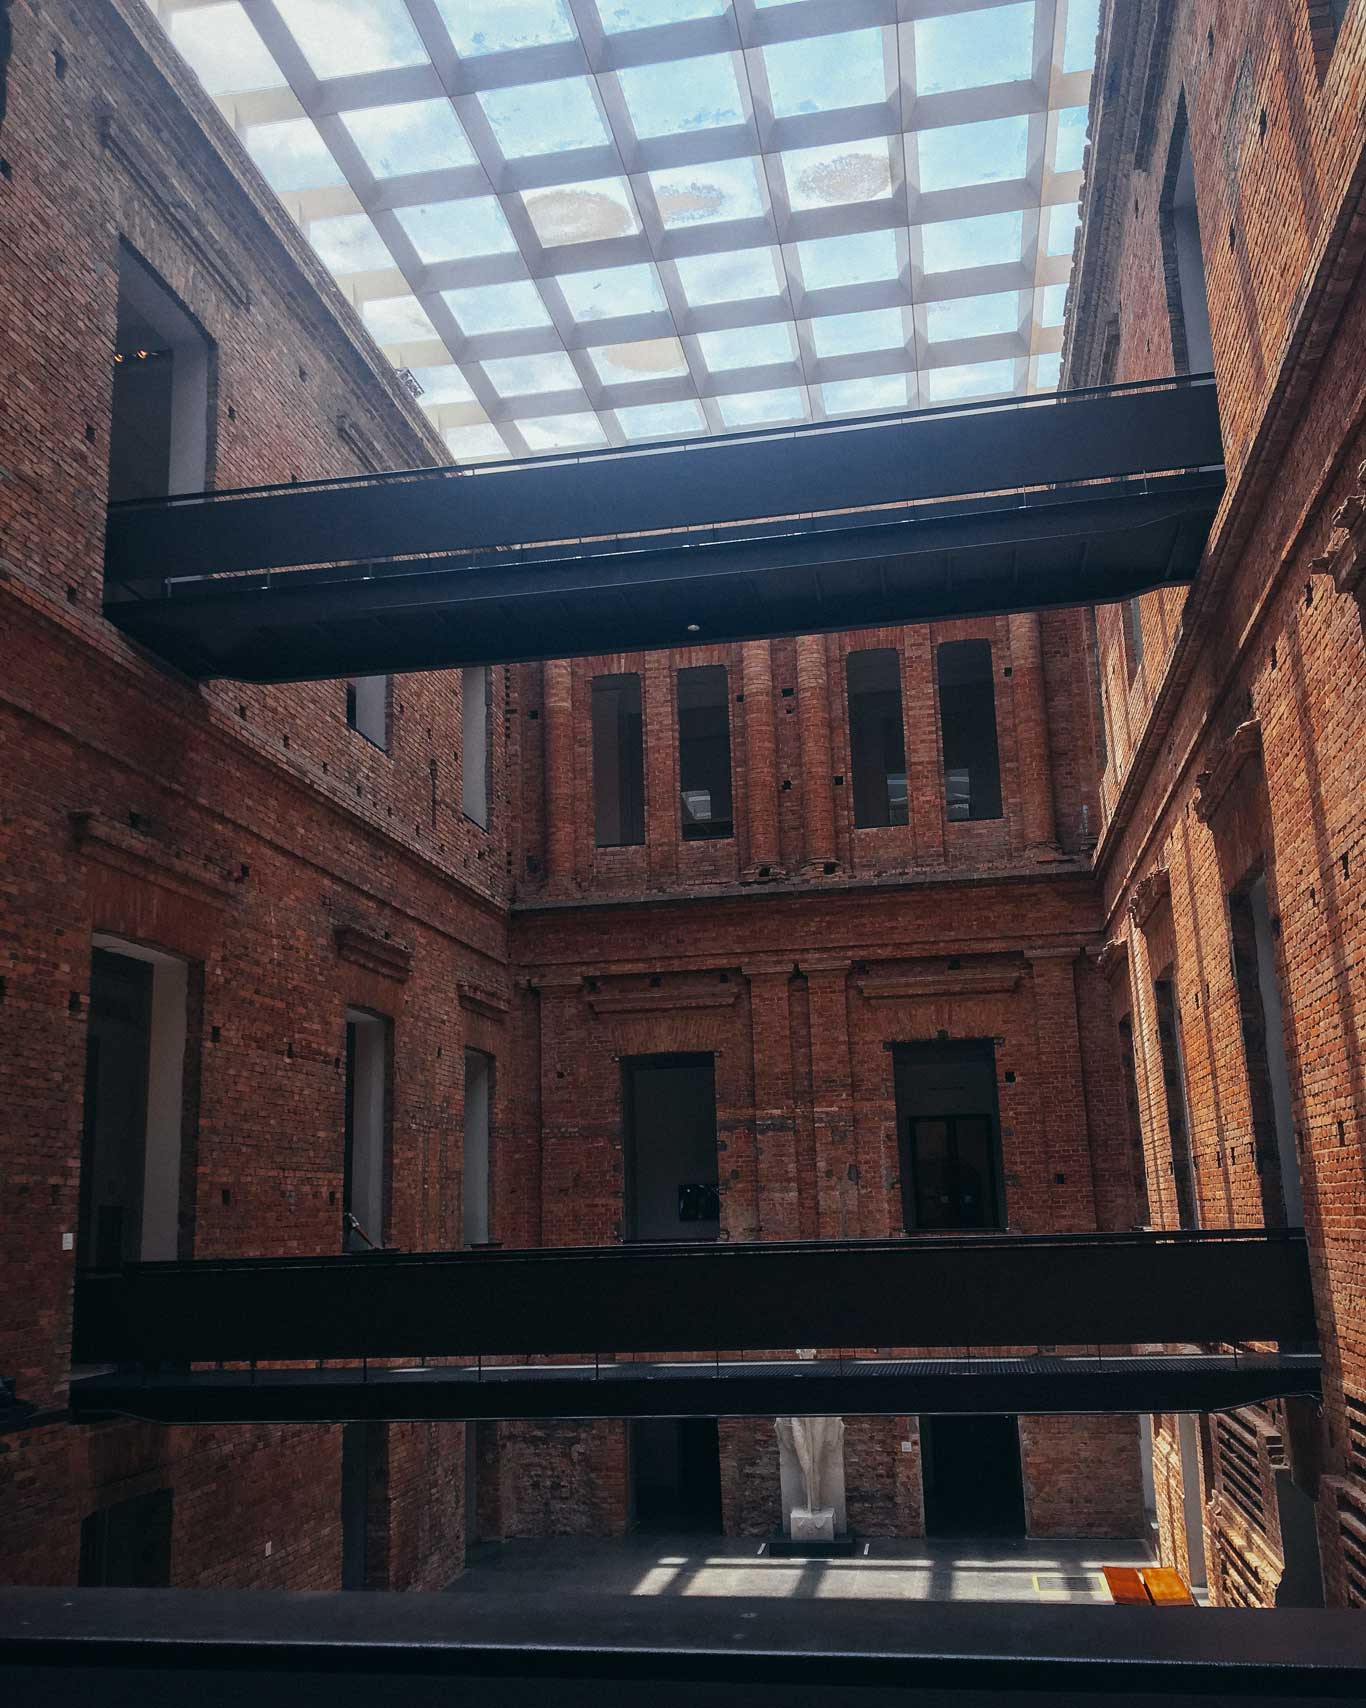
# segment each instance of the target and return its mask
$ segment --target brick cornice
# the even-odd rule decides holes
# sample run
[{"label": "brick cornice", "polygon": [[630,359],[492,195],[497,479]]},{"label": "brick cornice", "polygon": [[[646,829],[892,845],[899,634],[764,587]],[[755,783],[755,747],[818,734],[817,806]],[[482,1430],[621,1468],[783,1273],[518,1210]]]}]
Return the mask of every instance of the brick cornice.
[{"label": "brick cornice", "polygon": [[1135,885],[1130,904],[1130,914],[1134,924],[1142,930],[1160,903],[1170,895],[1170,872],[1166,866],[1157,866],[1148,873]]},{"label": "brick cornice", "polygon": [[738,987],[731,985],[704,992],[670,992],[664,988],[630,992],[590,992],[587,997],[588,1004],[595,1014],[606,1015],[637,1013],[666,1013],[727,1008],[734,1005],[738,996]]},{"label": "brick cornice", "polygon": [[872,976],[858,981],[857,990],[868,1000],[910,1000],[928,998],[969,998],[986,995],[1009,994],[1018,988],[1022,976],[1020,966],[971,969],[965,971],[946,969],[894,975]]},{"label": "brick cornice", "polygon": [[70,821],[77,846],[84,856],[160,887],[199,900],[224,905],[237,893],[239,881],[216,869],[178,855],[146,835],[119,824],[96,811],[87,809],[71,812]]},{"label": "brick cornice", "polygon": [[459,1004],[464,1009],[497,1020],[505,1019],[511,1008],[511,997],[502,991],[465,981],[459,981],[457,987]]},{"label": "brick cornice", "polygon": [[1195,814],[1202,823],[1209,823],[1248,760],[1261,751],[1262,737],[1260,720],[1253,718],[1240,723],[1218,752],[1209,768],[1199,773],[1196,779]]},{"label": "brick cornice", "polygon": [[353,924],[339,924],[334,929],[334,941],[338,954],[344,959],[389,978],[405,981],[410,977],[412,968],[412,952],[410,947]]},{"label": "brick cornice", "polygon": [[1366,461],[1357,468],[1355,477],[1357,490],[1341,505],[1332,518],[1330,538],[1323,553],[1311,560],[1311,569],[1331,576],[1338,592],[1366,598]]}]

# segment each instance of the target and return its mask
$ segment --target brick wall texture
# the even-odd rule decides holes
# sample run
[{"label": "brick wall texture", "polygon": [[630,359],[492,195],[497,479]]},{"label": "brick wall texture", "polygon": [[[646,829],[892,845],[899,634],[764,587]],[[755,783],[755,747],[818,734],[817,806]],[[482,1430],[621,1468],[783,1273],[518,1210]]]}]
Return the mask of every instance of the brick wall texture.
[{"label": "brick wall texture", "polygon": [[[1363,1307],[1363,657],[1361,467],[1366,462],[1361,104],[1366,88],[1366,6],[1357,0],[1335,39],[1304,0],[1106,5],[1066,360],[1071,384],[1165,376],[1183,361],[1173,322],[1168,165],[1184,124],[1193,160],[1229,485],[1198,583],[1140,600],[1142,659],[1117,607],[541,663],[493,671],[489,828],[461,816],[461,684],[455,672],[394,679],[387,751],[347,727],[344,684],[194,685],[125,643],[99,613],[120,244],[161,278],[212,341],[209,480],[223,488],[441,461],[443,448],[138,1],[14,0],[0,171],[5,395],[0,407],[0,1210],[0,1371],[39,1413],[0,1437],[0,1513],[14,1582],[73,1583],[86,1515],[156,1489],[172,1491],[171,1581],[189,1586],[336,1588],[342,1565],[342,1431],[328,1428],[77,1428],[64,1421],[78,1204],[92,932],[171,953],[192,963],[179,1248],[184,1256],[313,1254],[341,1250],[345,1010],[360,1007],[392,1021],[385,1241],[421,1251],[460,1244],[464,1048],[494,1056],[491,1236],[507,1246],[608,1244],[626,1237],[623,1057],[700,1051],[714,1059],[722,1239],[885,1237],[903,1228],[893,1044],[994,1040],[1005,1224],[1023,1233],[1177,1224],[1158,979],[1173,985],[1200,1220],[1211,1227],[1276,1220],[1278,1160],[1234,952],[1246,884],[1266,877],[1301,1182],[1327,1369],[1323,1432],[1270,1408],[1204,1424],[1193,1463],[1168,1418],[1151,1429],[1158,1547],[1186,1567],[1185,1480],[1199,1479],[1212,1596],[1271,1603],[1285,1567],[1276,1473],[1286,1463],[1315,1497],[1327,1598],[1366,1603],[1366,1311]],[[467,1528],[483,1537],[623,1534],[633,1518],[629,1433],[622,1424],[384,1425],[369,1438],[366,1573],[372,1587],[436,1588],[461,1570]],[[1036,1536],[1133,1537],[1146,1527],[1136,1419],[1028,1418],[1019,1426],[1027,1525]],[[958,639],[988,643],[1000,759],[1001,817],[947,818],[936,649]],[[855,826],[845,659],[870,647],[896,651],[905,727],[907,823]],[[680,835],[676,672],[697,664],[727,671],[734,835],[692,842]],[[593,829],[592,678],[641,677],[646,829],[640,846],[598,848]],[[850,1524],[866,1536],[919,1535],[924,1506],[915,1418],[849,1418],[845,1447]],[[769,1535],[781,1520],[772,1419],[720,1424],[722,1523],[732,1534]],[[1130,1021],[1131,1084],[1118,1024]]]}]

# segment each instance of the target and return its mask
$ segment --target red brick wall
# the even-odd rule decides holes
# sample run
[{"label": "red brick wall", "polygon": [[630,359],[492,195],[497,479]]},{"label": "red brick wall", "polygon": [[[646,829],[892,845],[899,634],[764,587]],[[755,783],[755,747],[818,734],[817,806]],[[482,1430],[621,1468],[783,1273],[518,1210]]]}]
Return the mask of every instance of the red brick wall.
[{"label": "red brick wall", "polygon": [[[1111,760],[1101,783],[1107,822],[1097,857],[1110,935],[1129,952],[1111,963],[1116,1015],[1132,1005],[1153,1220],[1175,1221],[1166,1108],[1150,981],[1167,964],[1173,968],[1201,1217],[1208,1226],[1260,1224],[1274,1192],[1274,1159],[1260,1158],[1232,953],[1229,892],[1262,868],[1274,919],[1296,1142],[1325,1364],[1325,1467],[1342,1479],[1318,1504],[1329,1599],[1348,1599],[1342,1527],[1360,1507],[1361,1465],[1352,1458],[1349,1402],[1366,1384],[1360,1228],[1362,1200],[1365,917],[1360,904],[1364,786],[1360,732],[1366,698],[1360,599],[1326,573],[1335,515],[1360,484],[1366,392],[1359,355],[1366,329],[1361,101],[1366,82],[1366,13],[1351,7],[1335,45],[1311,34],[1311,6],[1291,0],[1250,8],[1177,0],[1170,51],[1143,92],[1151,26],[1165,10],[1118,1],[1106,25],[1118,78],[1097,78],[1106,95],[1093,119],[1088,207],[1109,196],[1109,218],[1092,222],[1080,246],[1081,283],[1068,304],[1072,383],[1098,379],[1099,327],[1119,323],[1117,380],[1163,375],[1173,366],[1161,226],[1162,174],[1180,100],[1188,118],[1230,485],[1195,589],[1143,599],[1144,661],[1130,686],[1118,607],[1098,614]],[[1252,1531],[1224,1496],[1206,1490],[1215,1598],[1269,1602],[1281,1569],[1278,1540]],[[1183,1528],[1168,1516],[1162,1528],[1163,1557],[1182,1563]],[[1154,137],[1150,163],[1133,167],[1141,105]],[[1141,885],[1165,870],[1171,893],[1150,912]],[[1179,1473],[1159,1441],[1159,1508]],[[1235,727],[1257,723],[1246,749],[1229,744]]]}]

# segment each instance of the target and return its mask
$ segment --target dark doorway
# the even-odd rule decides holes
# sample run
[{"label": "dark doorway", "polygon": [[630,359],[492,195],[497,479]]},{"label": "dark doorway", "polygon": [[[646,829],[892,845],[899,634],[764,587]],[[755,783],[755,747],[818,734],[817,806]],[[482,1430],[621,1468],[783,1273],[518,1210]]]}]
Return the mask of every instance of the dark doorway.
[{"label": "dark doorway", "polygon": [[171,1580],[172,1492],[163,1488],[90,1513],[81,1521],[79,1583],[83,1587],[169,1588]]},{"label": "dark doorway", "polygon": [[353,1422],[342,1425],[341,1508],[342,1542],[342,1590],[364,1590],[370,1586],[372,1564],[369,1541],[369,1515],[371,1488],[382,1460],[384,1425],[367,1422]]},{"label": "dark doorway", "polygon": [[631,1426],[630,1453],[635,1526],[639,1530],[721,1532],[721,1496],[718,1425],[715,1419],[636,1419]]},{"label": "dark doorway", "polygon": [[631,1058],[623,1063],[626,1166],[625,1185],[626,1240],[630,1241],[716,1240],[719,1233],[719,1213],[714,1056],[697,1054]]},{"label": "dark doorway", "polygon": [[988,1040],[898,1046],[893,1057],[899,1140],[903,1218],[907,1231],[993,1228],[1005,1226],[994,1045]]},{"label": "dark doorway", "polygon": [[926,1535],[1023,1536],[1026,1528],[1017,1420],[1014,1416],[948,1416],[921,1419],[922,1467]]},{"label": "dark doorway", "polygon": [[107,1268],[138,1260],[141,1249],[153,971],[150,963],[96,948],[93,952],[84,1100],[78,1251],[82,1266]]}]

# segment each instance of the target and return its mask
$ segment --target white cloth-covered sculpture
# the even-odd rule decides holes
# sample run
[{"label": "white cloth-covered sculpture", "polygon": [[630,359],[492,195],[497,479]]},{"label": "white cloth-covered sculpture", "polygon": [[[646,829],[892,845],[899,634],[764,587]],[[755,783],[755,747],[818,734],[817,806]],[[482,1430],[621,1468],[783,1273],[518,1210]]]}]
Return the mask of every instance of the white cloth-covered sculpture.
[{"label": "white cloth-covered sculpture", "polygon": [[844,1420],[838,1417],[809,1418],[782,1418],[775,1421],[780,1453],[780,1489],[785,1533],[797,1540],[829,1540],[847,1531],[843,1452]]}]

